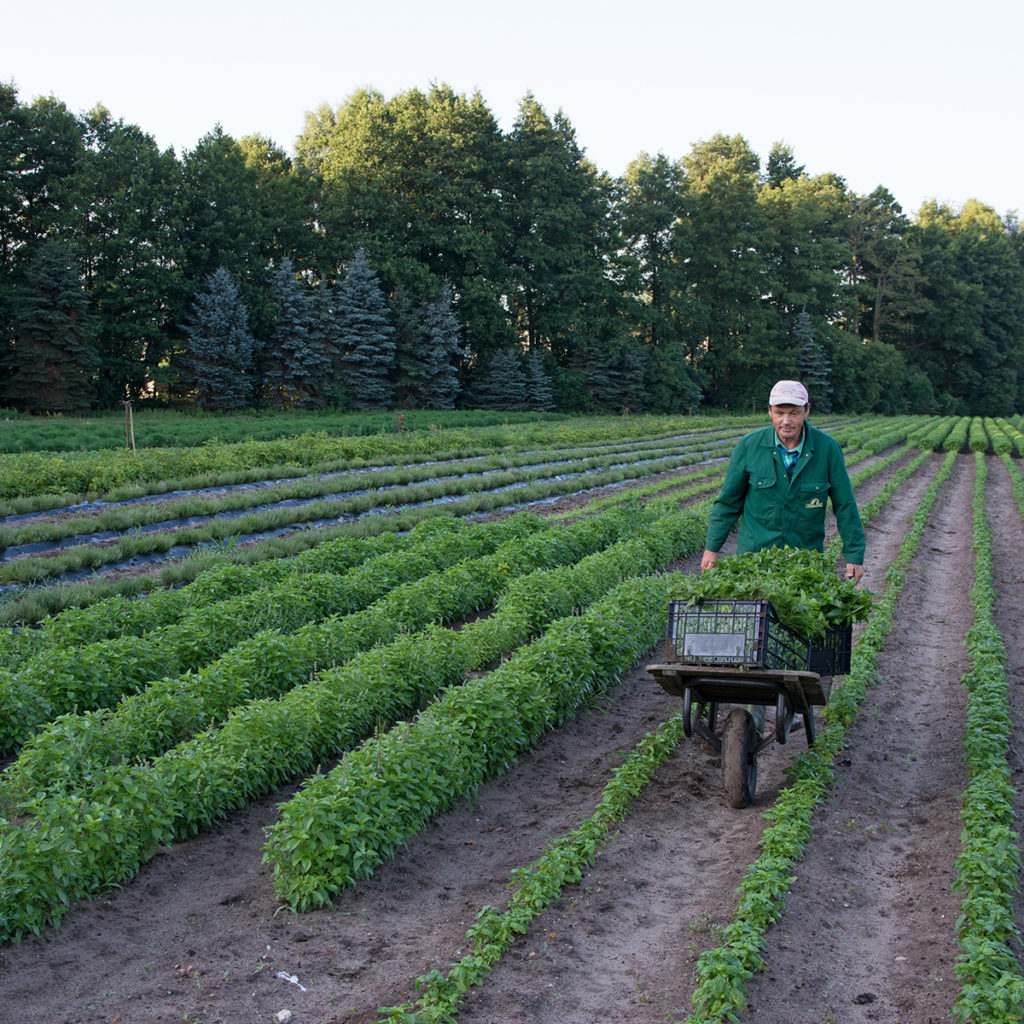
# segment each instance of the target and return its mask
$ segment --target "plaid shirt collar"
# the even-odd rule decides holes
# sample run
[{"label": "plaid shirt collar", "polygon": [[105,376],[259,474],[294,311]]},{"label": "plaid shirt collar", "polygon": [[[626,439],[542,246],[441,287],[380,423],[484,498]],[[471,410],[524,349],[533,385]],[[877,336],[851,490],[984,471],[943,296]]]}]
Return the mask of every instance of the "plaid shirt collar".
[{"label": "plaid shirt collar", "polygon": [[788,475],[792,475],[793,469],[797,463],[802,453],[806,436],[806,431],[802,431],[800,441],[796,448],[792,449],[787,449],[781,441],[777,433],[775,434],[776,446],[782,457]]}]

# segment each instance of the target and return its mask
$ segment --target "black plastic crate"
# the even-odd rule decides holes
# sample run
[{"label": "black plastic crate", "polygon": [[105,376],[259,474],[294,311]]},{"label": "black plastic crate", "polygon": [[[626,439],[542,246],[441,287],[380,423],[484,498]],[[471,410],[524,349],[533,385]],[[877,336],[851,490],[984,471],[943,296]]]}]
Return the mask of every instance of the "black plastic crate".
[{"label": "black plastic crate", "polygon": [[852,643],[852,624],[827,631],[823,638],[814,640],[810,643],[808,651],[808,669],[821,675],[845,675],[849,673],[851,665]]},{"label": "black plastic crate", "polygon": [[808,641],[781,623],[770,603],[764,600],[713,600],[690,603],[683,600],[672,600],[669,605],[666,661],[678,663],[744,667],[779,670],[810,670],[822,675],[840,675],[849,672],[851,628],[828,631],[825,637],[811,645]]}]

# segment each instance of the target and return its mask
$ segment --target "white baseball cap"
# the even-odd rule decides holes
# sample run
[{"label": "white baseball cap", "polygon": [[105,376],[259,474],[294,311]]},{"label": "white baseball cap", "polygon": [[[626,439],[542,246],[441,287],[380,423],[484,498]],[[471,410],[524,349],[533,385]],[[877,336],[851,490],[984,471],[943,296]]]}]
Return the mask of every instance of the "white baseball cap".
[{"label": "white baseball cap", "polygon": [[788,380],[780,380],[774,386],[770,394],[769,401],[769,406],[782,405],[790,405],[805,406],[809,404],[809,397],[806,389],[800,382]]}]

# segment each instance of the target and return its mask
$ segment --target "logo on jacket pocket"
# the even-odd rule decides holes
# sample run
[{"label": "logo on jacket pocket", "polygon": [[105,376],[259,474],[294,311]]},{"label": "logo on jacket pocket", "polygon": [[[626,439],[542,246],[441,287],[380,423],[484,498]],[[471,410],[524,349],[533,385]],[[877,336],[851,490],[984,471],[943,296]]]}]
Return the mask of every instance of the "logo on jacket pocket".
[{"label": "logo on jacket pocket", "polygon": [[824,507],[821,499],[817,497],[813,497],[805,506],[806,509],[819,509]]}]

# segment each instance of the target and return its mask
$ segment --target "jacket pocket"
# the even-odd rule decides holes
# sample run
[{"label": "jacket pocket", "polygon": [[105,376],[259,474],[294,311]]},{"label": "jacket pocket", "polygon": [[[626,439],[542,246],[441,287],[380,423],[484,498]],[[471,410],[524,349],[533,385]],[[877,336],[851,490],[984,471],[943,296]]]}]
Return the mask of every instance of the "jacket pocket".
[{"label": "jacket pocket", "polygon": [[800,506],[809,511],[824,509],[828,496],[829,487],[827,483],[809,483],[800,486]]}]

